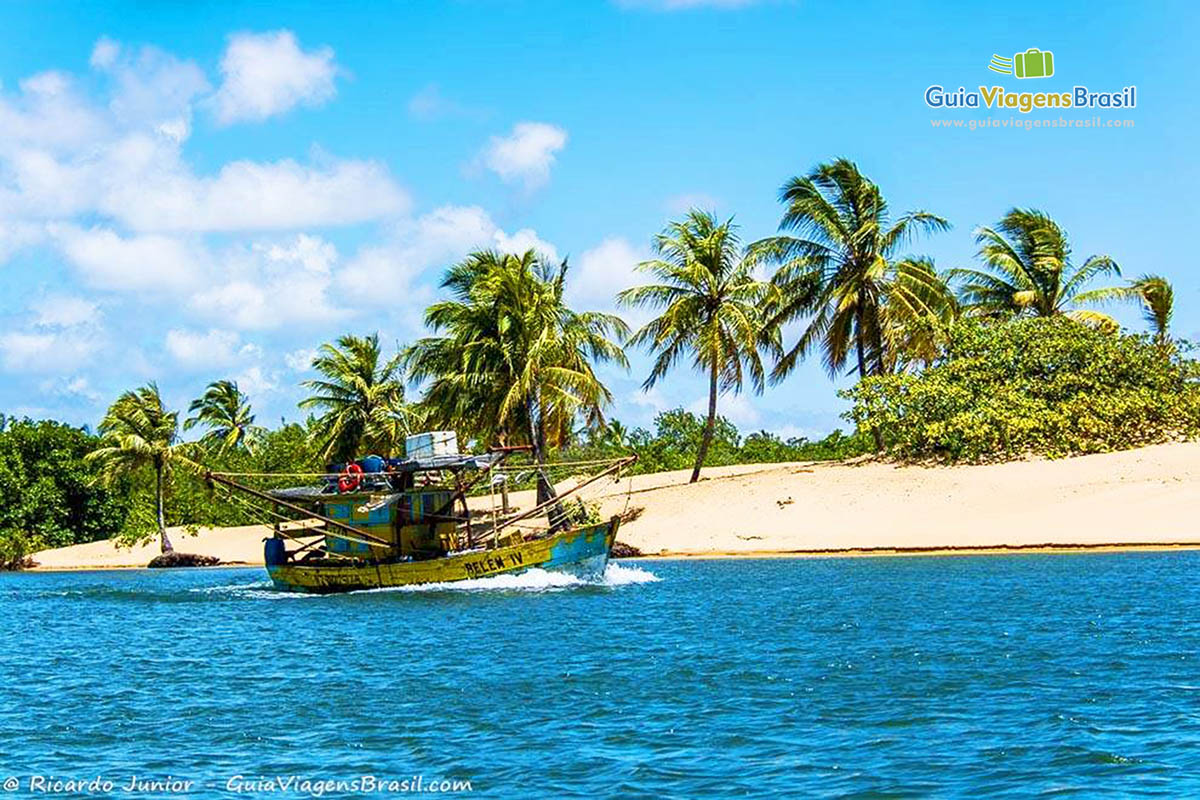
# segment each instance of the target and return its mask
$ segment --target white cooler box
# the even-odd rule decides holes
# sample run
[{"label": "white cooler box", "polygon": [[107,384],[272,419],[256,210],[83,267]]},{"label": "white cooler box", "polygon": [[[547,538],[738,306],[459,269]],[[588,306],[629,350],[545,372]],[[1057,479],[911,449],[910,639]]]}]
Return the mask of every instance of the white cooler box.
[{"label": "white cooler box", "polygon": [[435,431],[416,434],[406,437],[406,458],[426,458],[436,456],[457,455],[458,451],[456,434],[452,431]]}]

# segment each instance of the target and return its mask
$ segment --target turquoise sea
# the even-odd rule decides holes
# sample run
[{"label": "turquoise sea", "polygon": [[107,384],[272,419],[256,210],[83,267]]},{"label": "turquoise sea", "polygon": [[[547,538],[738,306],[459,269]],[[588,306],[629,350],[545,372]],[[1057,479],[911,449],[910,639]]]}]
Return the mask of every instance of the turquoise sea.
[{"label": "turquoise sea", "polygon": [[[441,780],[469,780],[475,797],[1106,796],[1200,794],[1200,553],[1123,553],[915,558],[621,562],[597,585],[539,574],[422,591],[382,591],[327,597],[276,594],[258,569],[0,575],[0,779],[13,796],[48,796],[55,780],[73,796],[133,796],[124,789],[136,775],[143,796],[359,796],[376,781],[387,797],[404,788],[447,788]],[[99,790],[61,782],[97,780]]]}]

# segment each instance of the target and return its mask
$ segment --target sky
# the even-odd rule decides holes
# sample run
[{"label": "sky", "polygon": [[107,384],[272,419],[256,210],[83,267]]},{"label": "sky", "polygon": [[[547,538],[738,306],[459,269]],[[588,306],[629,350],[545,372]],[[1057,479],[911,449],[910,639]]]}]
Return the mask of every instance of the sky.
[{"label": "sky", "polygon": [[[813,3],[782,0],[582,0],[578,2],[310,3],[3,3],[0,12],[0,178],[0,412],[95,425],[119,392],[154,379],[172,407],[183,408],[213,380],[231,377],[250,395],[261,424],[296,418],[314,349],[341,334],[377,332],[390,349],[424,334],[422,316],[446,268],[474,248],[537,249],[570,262],[568,297],[578,309],[612,310],[616,291],[639,282],[635,264],[650,257],[653,235],[692,206],[734,217],[746,242],[775,233],[781,214],[778,187],[822,162],[846,156],[879,185],[895,213],[922,208],[948,218],[954,228],[910,245],[942,268],[974,265],[974,232],[1016,206],[1044,209],[1068,230],[1078,262],[1096,252],[1114,256],[1126,277],[1160,273],[1176,285],[1175,333],[1200,340],[1200,280],[1190,236],[1196,222],[1198,73],[1190,59],[1200,16],[1195,3]],[[815,356],[764,394],[722,395],[718,409],[742,429],[815,437],[842,426],[844,378],[830,379]],[[647,393],[648,354],[631,352],[631,368],[600,370],[616,398],[609,415],[645,427],[665,408],[705,408],[706,380],[685,366]],[[930,85],[1040,92],[1136,90],[1136,108],[1084,110],[932,109],[924,99]],[[989,60],[1032,48],[1053,52],[1055,76],[1027,80],[988,71]],[[1024,128],[1026,120],[1091,120],[1132,122],[1122,126]],[[951,119],[1004,123],[992,128],[933,127]],[[1145,327],[1134,308],[1116,312],[1135,331]]]}]

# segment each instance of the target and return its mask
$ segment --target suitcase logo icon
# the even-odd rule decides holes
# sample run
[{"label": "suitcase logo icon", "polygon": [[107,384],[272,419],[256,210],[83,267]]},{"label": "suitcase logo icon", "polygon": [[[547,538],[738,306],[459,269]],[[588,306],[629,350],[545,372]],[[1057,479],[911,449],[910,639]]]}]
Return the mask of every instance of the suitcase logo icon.
[{"label": "suitcase logo icon", "polygon": [[992,71],[1003,74],[1010,74],[1020,79],[1052,77],[1054,73],[1054,61],[1052,52],[1039,50],[1038,48],[1031,48],[1024,52],[1015,54],[1012,58],[997,55],[993,55],[988,67]]}]

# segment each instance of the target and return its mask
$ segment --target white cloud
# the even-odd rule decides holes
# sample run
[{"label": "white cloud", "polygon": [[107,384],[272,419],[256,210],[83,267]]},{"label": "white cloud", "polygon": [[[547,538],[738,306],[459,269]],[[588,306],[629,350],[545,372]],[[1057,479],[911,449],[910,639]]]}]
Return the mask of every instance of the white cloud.
[{"label": "white cloud", "polygon": [[101,69],[109,69],[116,61],[120,52],[120,47],[119,43],[107,37],[102,37],[95,42],[89,62],[94,68]]},{"label": "white cloud", "polygon": [[88,284],[98,288],[121,290],[182,290],[197,282],[207,270],[208,255],[198,244],[156,234],[122,237],[110,229],[96,227],[86,230],[69,225],[51,226],[51,232],[68,260],[76,266]]},{"label": "white cloud", "polygon": [[425,86],[410,99],[408,105],[409,116],[421,121],[430,121],[450,117],[474,117],[481,116],[478,112],[444,96],[437,84],[432,83]]},{"label": "white cloud", "polygon": [[182,169],[159,170],[145,164],[140,183],[124,181],[108,190],[101,207],[135,229],[165,231],[244,231],[346,225],[406,212],[411,202],[407,193],[392,181],[385,166],[374,161],[334,160],[322,167],[307,167],[289,159],[271,163],[242,161],[225,164],[214,178],[199,178]]},{"label": "white cloud", "polygon": [[217,367],[228,366],[236,361],[239,338],[237,332],[213,329],[203,332],[175,329],[167,331],[165,339],[165,348],[178,362],[188,367]]},{"label": "white cloud", "polygon": [[648,389],[633,393],[628,399],[629,403],[636,407],[646,409],[655,414],[665,411],[672,407],[657,385]]},{"label": "white cloud", "polygon": [[643,277],[636,272],[636,265],[649,258],[649,253],[634,247],[625,239],[618,237],[611,237],[604,240],[597,246],[584,252],[572,262],[572,269],[568,275],[567,292],[569,300],[578,305],[598,309],[607,309],[616,307],[616,293],[645,281]]},{"label": "white cloud", "polygon": [[52,70],[35,74],[21,81],[20,86],[23,91],[29,94],[43,96],[58,96],[66,93],[71,83],[70,78],[64,73]]},{"label": "white cloud", "polygon": [[413,288],[414,279],[428,270],[446,267],[477,249],[492,248],[505,252],[523,252],[531,246],[551,259],[559,257],[554,245],[543,240],[532,229],[522,229],[510,234],[498,227],[485,210],[477,206],[459,206],[447,205],[423,215],[397,223],[387,242],[362,248],[338,275],[338,286],[357,303],[385,304],[404,299],[414,306],[428,297]]},{"label": "white cloud", "polygon": [[438,208],[398,227],[398,238],[406,242],[409,248],[422,260],[459,257],[474,247],[491,245],[499,229],[484,209],[478,206],[460,206],[446,205]]},{"label": "white cloud", "polygon": [[310,51],[302,51],[293,32],[282,30],[259,34],[243,33],[232,36],[220,64],[223,81],[213,100],[217,121],[224,125],[240,121],[259,121],[301,105],[316,106],[332,98],[336,92],[334,81],[337,72],[332,49],[324,46]]},{"label": "white cloud", "polygon": [[332,244],[316,236],[299,234],[286,240],[254,242],[248,249],[233,248],[222,254],[220,271],[209,279],[210,287],[194,294],[190,303],[192,309],[205,316],[240,329],[265,329],[306,322],[338,320],[349,313],[333,305],[328,295],[331,284],[332,265],[338,260],[337,250]]},{"label": "white cloud", "polygon": [[522,122],[516,124],[509,136],[493,136],[479,157],[483,166],[496,174],[505,182],[520,182],[529,190],[538,188],[548,182],[550,170],[556,160],[555,154],[565,147],[568,137],[566,129],[542,122]]},{"label": "white cloud", "polygon": [[167,120],[159,124],[154,130],[164,137],[173,141],[179,144],[190,136],[190,121],[182,117]]},{"label": "white cloud", "polygon": [[318,353],[317,349],[313,348],[301,348],[288,353],[284,355],[284,363],[290,369],[297,372],[306,372],[310,370],[312,362],[316,357]]},{"label": "white cloud", "polygon": [[400,243],[390,245],[362,247],[339,274],[338,284],[340,289],[357,303],[369,303],[375,305],[389,305],[401,299],[413,301],[413,281],[427,262],[419,256],[424,244],[419,242],[411,249]]},{"label": "white cloud", "polygon": [[802,438],[810,440],[819,440],[833,431],[831,430],[825,430],[812,427],[805,427],[797,425],[793,423],[789,423],[777,426],[770,430],[785,441],[795,438]]},{"label": "white cloud", "polygon": [[264,254],[267,260],[273,264],[281,264],[285,266],[297,266],[310,273],[329,274],[331,264],[338,259],[337,249],[330,243],[318,237],[299,233],[292,241],[284,243],[257,244],[255,249]]},{"label": "white cloud", "polygon": [[43,394],[53,395],[57,397],[68,398],[79,398],[94,403],[100,399],[99,394],[93,390],[88,379],[84,376],[76,375],[54,378],[43,381],[39,384],[39,388]]},{"label": "white cloud", "polygon": [[[758,424],[761,418],[759,411],[745,393],[737,394],[726,392],[718,395],[717,414],[727,419],[740,429],[752,428]],[[708,397],[705,395],[697,399],[687,407],[687,411],[705,418],[708,412]]]},{"label": "white cloud", "polygon": [[123,49],[119,43],[101,38],[94,47],[90,63],[96,69],[108,74],[114,83],[109,108],[116,121],[127,127],[158,131],[177,142],[183,141],[190,133],[193,102],[211,89],[202,69],[195,62],[182,60],[156,48],[148,46],[133,50]]},{"label": "white cloud", "polygon": [[184,159],[181,144],[189,137],[192,107],[207,84],[196,66],[149,47],[130,53],[108,42],[97,60],[101,74],[109,80],[109,101],[104,107],[80,95],[68,75],[45,72],[22,81],[22,91],[14,96],[0,95],[0,176],[0,222],[0,256],[4,256],[11,227],[41,221],[62,221],[85,216],[91,225],[99,218],[140,232],[265,230],[353,224],[406,213],[411,199],[379,161],[336,158],[315,150],[308,164],[293,160],[228,162],[211,174],[197,174]]},{"label": "white cloud", "polygon": [[[296,347],[318,341],[313,325],[343,320],[364,309],[390,327],[421,324],[421,311],[443,269],[475,248],[519,252],[532,247],[555,259],[559,250],[531,228],[503,228],[477,206],[446,206],[412,216],[410,198],[381,161],[333,156],[316,149],[303,159],[215,161],[200,168],[190,155],[195,111],[223,114],[221,122],[261,118],[333,96],[338,71],[331,51],[302,48],[289,33],[231,38],[215,91],[198,63],[161,50],[99,39],[91,49],[90,66],[83,78],[52,70],[0,88],[0,260],[27,248],[69,267],[67,283],[80,289],[63,295],[26,294],[16,299],[28,310],[19,322],[0,332],[0,367],[19,372],[44,371],[62,378],[46,383],[47,391],[84,398],[91,389],[77,371],[109,377],[164,378],[174,369],[220,367],[266,392],[283,383],[288,370],[305,371],[313,353]],[[505,180],[533,187],[545,182],[568,136],[560,127],[529,121],[490,143],[487,166]],[[339,253],[327,228],[382,220],[384,234]],[[432,89],[413,101],[414,115],[470,113]],[[247,330],[282,328],[269,351],[245,340]],[[271,72],[287,58],[298,58],[309,71]],[[268,51],[281,56],[274,64],[254,61]]]},{"label": "white cloud", "polygon": [[0,154],[11,155],[29,146],[52,152],[82,148],[107,135],[108,127],[106,112],[96,108],[79,95],[72,81],[64,73],[50,72],[33,76],[20,82],[20,92],[11,96],[0,96],[0,130],[4,130],[4,136],[0,138]]},{"label": "white cloud", "polygon": [[504,253],[521,254],[531,249],[548,259],[554,261],[558,260],[558,252],[554,245],[540,238],[534,230],[526,228],[515,231],[510,235],[499,229],[493,235],[496,248]]},{"label": "white cloud", "polygon": [[52,332],[35,332],[13,331],[0,334],[0,360],[7,369],[36,372],[54,372],[75,369],[85,364],[100,347],[98,337],[81,335],[78,331],[66,329]]},{"label": "white cloud", "polygon": [[172,295],[190,294],[185,306],[216,323],[240,329],[276,328],[289,323],[338,320],[349,312],[334,306],[328,295],[332,280],[332,265],[339,259],[335,246],[319,237],[303,234],[281,240],[256,241],[248,245],[236,244],[214,254],[200,242],[152,234],[124,238],[107,229],[82,230],[71,226],[55,226],[54,234],[68,260],[76,267],[87,284],[98,288],[136,292],[157,292]]},{"label": "white cloud", "polygon": [[39,242],[45,238],[45,231],[42,226],[23,222],[5,222],[0,219],[0,264],[2,264],[15,253]]},{"label": "white cloud", "polygon": [[36,301],[30,305],[35,315],[34,325],[43,328],[62,328],[80,326],[94,326],[100,323],[102,316],[97,303],[81,297],[63,296],[49,296]]},{"label": "white cloud", "polygon": [[204,331],[173,329],[167,332],[165,343],[166,349],[184,368],[226,368],[237,371],[231,376],[241,391],[249,395],[261,395],[272,391],[278,386],[278,378],[275,372],[265,370],[259,362],[263,355],[262,349],[256,344],[242,342],[239,335],[234,331],[215,329]]},{"label": "white cloud", "polygon": [[259,396],[273,391],[277,388],[278,380],[274,373],[265,373],[261,366],[254,365],[240,372],[233,378],[239,389],[247,395],[252,397]]},{"label": "white cloud", "polygon": [[30,303],[31,328],[23,330],[12,330],[0,333],[0,361],[7,370],[29,372],[59,372],[73,370],[86,364],[104,347],[106,340],[102,316],[97,304],[80,297],[66,296],[46,296]]}]

